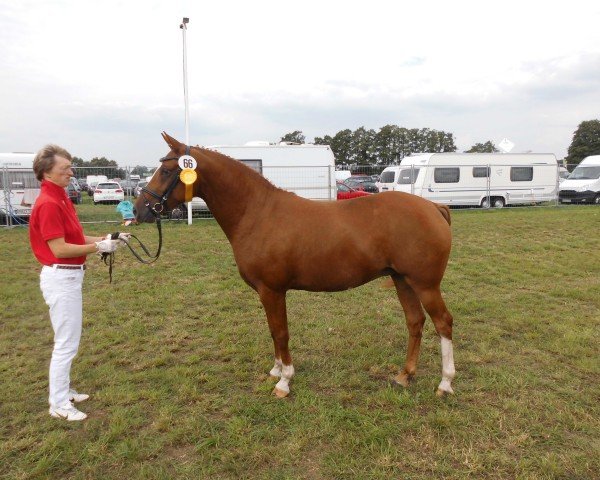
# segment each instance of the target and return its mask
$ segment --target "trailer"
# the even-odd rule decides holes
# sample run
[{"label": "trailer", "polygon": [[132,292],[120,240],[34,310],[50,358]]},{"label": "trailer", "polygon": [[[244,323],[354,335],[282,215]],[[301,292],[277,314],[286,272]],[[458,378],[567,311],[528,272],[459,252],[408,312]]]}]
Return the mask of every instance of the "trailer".
[{"label": "trailer", "polygon": [[9,225],[22,223],[30,215],[32,207],[40,192],[40,185],[35,176],[33,169],[33,161],[36,155],[32,153],[0,153],[0,187],[2,190],[0,193],[0,224]]},{"label": "trailer", "polygon": [[531,204],[557,200],[559,180],[558,172],[559,166],[554,154],[527,153],[523,154],[497,153],[427,153],[403,158],[399,166],[386,167],[383,171],[378,186],[381,191],[401,191],[421,196],[435,202],[455,206],[479,206],[483,208],[495,207],[500,208],[506,205]]},{"label": "trailer", "polygon": [[241,146],[220,145],[208,147],[242,162],[257,171],[279,188],[292,192],[302,197],[315,200],[336,200],[335,159],[330,147],[326,145],[298,144],[291,144],[284,142],[275,144],[266,142],[251,142]]}]

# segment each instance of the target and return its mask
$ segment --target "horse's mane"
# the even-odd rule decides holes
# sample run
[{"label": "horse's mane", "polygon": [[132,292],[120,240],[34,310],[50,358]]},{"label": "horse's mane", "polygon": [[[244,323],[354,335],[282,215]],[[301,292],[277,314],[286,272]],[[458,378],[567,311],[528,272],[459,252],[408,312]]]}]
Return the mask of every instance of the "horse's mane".
[{"label": "horse's mane", "polygon": [[215,150],[204,147],[196,146],[191,148],[199,150],[202,153],[212,158],[217,157],[217,160],[226,164],[227,170],[230,174],[238,173],[240,177],[261,185],[270,189],[286,192],[286,191],[276,186],[269,180],[252,168],[241,161]]}]

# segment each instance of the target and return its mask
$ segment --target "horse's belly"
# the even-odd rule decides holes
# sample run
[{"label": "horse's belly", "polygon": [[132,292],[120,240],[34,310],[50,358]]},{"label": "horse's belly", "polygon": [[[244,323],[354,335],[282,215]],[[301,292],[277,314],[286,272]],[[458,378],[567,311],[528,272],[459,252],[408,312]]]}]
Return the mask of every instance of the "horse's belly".
[{"label": "horse's belly", "polygon": [[303,272],[303,274],[293,279],[289,288],[294,289],[312,291],[327,291],[331,292],[338,291],[343,291],[360,286],[386,274],[385,270],[377,269],[358,269],[346,267],[339,267],[327,271],[323,270],[319,271]]}]

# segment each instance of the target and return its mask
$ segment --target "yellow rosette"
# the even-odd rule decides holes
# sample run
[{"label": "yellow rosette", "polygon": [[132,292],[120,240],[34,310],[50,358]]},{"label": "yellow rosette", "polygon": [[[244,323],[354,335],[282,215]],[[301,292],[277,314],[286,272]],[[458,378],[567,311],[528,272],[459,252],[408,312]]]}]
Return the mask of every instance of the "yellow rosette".
[{"label": "yellow rosette", "polygon": [[195,170],[190,169],[186,168],[181,171],[179,175],[180,179],[185,186],[185,202],[191,202],[193,195],[193,190],[192,186],[197,179],[197,174]]}]

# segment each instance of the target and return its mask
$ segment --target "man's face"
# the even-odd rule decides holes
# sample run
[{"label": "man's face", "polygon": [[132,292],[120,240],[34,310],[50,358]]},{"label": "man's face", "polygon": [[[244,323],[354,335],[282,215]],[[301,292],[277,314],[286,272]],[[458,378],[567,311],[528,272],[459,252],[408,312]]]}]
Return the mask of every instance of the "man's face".
[{"label": "man's face", "polygon": [[67,159],[63,157],[56,155],[55,158],[55,162],[51,170],[44,174],[44,178],[64,188],[68,186],[70,182],[70,178],[74,175],[71,166],[71,162]]}]

